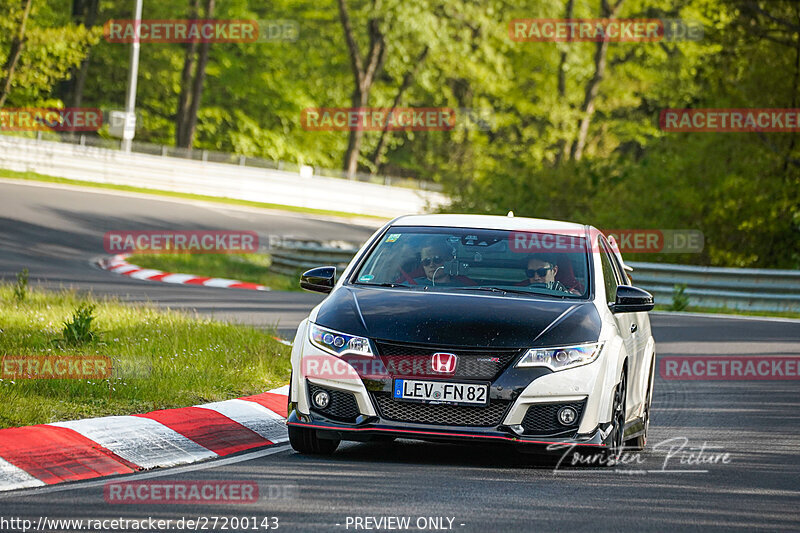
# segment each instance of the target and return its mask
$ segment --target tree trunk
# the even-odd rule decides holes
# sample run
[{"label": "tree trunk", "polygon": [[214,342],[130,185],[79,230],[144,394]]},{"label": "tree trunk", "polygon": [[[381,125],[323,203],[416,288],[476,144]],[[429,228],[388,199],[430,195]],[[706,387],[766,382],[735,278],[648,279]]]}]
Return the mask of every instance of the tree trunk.
[{"label": "tree trunk", "polygon": [[[557,84],[557,90],[560,102],[565,103],[566,95],[566,71],[567,49],[564,47],[560,55]],[[563,138],[558,142],[559,146],[555,164],[559,167],[562,163],[567,149],[567,140]],[[574,0],[568,0],[565,10],[565,19],[571,19],[573,15]],[[563,124],[559,124],[560,129]]]},{"label": "tree trunk", "polygon": [[[209,54],[210,42],[207,40],[200,45],[199,56],[192,89],[191,102],[189,112],[185,126],[185,148],[192,148],[197,122],[197,115],[202,97],[204,83]],[[205,17],[207,20],[213,18],[215,6],[215,0],[206,0]]]},{"label": "tree trunk", "polygon": [[[399,105],[405,92],[410,86],[413,80],[426,58],[430,47],[426,45],[411,69],[404,75],[402,82],[394,99],[390,112],[393,112]],[[380,161],[383,155],[389,137],[388,130],[388,121],[386,121],[380,135],[379,141],[371,157],[373,165],[372,175],[378,174],[382,165]]]},{"label": "tree trunk", "polygon": [[[597,43],[594,59],[595,67],[595,72],[586,89],[584,101],[581,109],[582,115],[577,138],[571,149],[571,158],[576,161],[580,161],[584,150],[592,117],[595,110],[595,103],[600,84],[605,74],[608,46],[608,40],[604,40]],[[602,18],[614,18],[624,0],[618,0],[616,4],[609,6],[607,0],[602,0]]]},{"label": "tree trunk", "polygon": [[[81,105],[90,60],[91,48],[89,48],[86,55],[78,69],[75,70],[73,74],[72,99],[72,107],[80,107]],[[99,7],[99,0],[86,0],[85,6],[85,11],[84,24],[86,28],[93,28],[97,19]]]},{"label": "tree trunk", "polygon": [[8,57],[3,69],[5,75],[0,84],[0,108],[3,107],[10,91],[15,71],[21,54],[25,39],[25,32],[26,24],[32,4],[32,0],[23,0],[22,5],[23,12],[21,18],[18,31],[12,41]]},{"label": "tree trunk", "polygon": [[[176,115],[175,132],[175,143],[176,147],[186,147],[185,125],[190,111],[190,97],[192,85],[192,74],[194,67],[194,63],[197,52],[197,40],[185,44],[185,50],[184,63],[181,75],[181,87]],[[199,0],[190,0],[190,19],[194,20],[198,18],[199,6]]]},{"label": "tree trunk", "polygon": [[[361,57],[347,9],[345,0],[338,0],[340,18],[348,48],[355,84],[351,99],[352,108],[361,108],[366,107],[369,101],[369,95],[376,73],[382,66],[385,56],[386,47],[383,34],[380,30],[378,20],[374,18],[368,22],[368,28],[370,43],[367,63],[365,66]],[[344,159],[344,170],[349,178],[354,178],[357,171],[360,148],[363,137],[363,128],[357,127],[350,130],[347,150]],[[374,1],[373,12],[378,13],[380,5],[379,0]]]}]

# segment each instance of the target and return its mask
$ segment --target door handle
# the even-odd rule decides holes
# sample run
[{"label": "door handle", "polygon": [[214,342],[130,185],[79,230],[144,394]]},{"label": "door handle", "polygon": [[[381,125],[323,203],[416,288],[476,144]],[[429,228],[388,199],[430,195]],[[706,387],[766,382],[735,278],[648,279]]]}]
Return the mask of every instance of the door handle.
[{"label": "door handle", "polygon": [[634,324],[631,324],[630,331],[632,333],[636,332],[638,328],[638,326],[636,323],[632,323]]}]

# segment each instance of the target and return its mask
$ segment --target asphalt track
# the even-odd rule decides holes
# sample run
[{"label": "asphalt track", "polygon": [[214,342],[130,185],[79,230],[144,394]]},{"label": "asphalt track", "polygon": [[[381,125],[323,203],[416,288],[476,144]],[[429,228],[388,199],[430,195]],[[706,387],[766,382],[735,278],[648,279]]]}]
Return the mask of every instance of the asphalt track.
[{"label": "asphalt track", "polygon": [[22,268],[28,268],[31,282],[53,288],[64,286],[101,295],[113,295],[127,301],[149,301],[157,305],[177,309],[195,310],[199,313],[264,327],[277,326],[283,336],[290,336],[309,309],[323,298],[313,293],[262,292],[185,286],[140,281],[109,273],[90,266],[92,258],[108,256],[103,247],[103,235],[109,231],[181,230],[232,230],[257,232],[262,243],[267,243],[270,235],[362,242],[381,224],[378,220],[352,221],[330,217],[316,217],[305,214],[263,210],[205,202],[194,202],[149,195],[133,195],[95,189],[0,181],[0,277],[10,281]]},{"label": "asphalt track", "polygon": [[[400,440],[394,443],[345,444],[332,458],[303,457],[282,446],[187,468],[157,472],[158,480],[255,480],[267,495],[269,486],[290,484],[292,490],[281,499],[265,499],[256,504],[170,505],[109,505],[103,499],[103,479],[0,495],[0,518],[111,518],[195,519],[199,516],[278,517],[281,531],[353,531],[353,517],[410,517],[412,529],[420,517],[449,517],[455,531],[723,531],[738,530],[799,531],[800,522],[800,381],[674,381],[656,377],[649,447],[633,463],[610,468],[560,468],[504,447],[465,447]],[[315,295],[270,293],[170,286],[134,280],[90,268],[87,261],[102,252],[102,233],[114,229],[254,229],[260,232],[356,240],[366,237],[372,230],[343,221],[188,204],[0,182],[0,275],[8,278],[24,266],[47,286],[67,285],[137,301],[145,300],[260,325],[277,322],[287,332],[318,299]],[[653,314],[651,318],[659,356],[740,355],[800,356],[800,322]],[[708,459],[728,452],[728,463],[688,463],[688,454],[677,452],[682,442],[684,451]]]}]

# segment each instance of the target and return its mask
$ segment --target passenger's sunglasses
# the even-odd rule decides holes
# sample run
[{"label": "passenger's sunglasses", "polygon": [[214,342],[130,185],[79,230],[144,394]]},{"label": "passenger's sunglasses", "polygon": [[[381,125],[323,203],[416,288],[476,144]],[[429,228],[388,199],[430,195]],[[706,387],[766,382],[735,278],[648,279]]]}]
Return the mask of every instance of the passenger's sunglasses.
[{"label": "passenger's sunglasses", "polygon": [[543,277],[547,275],[548,271],[554,267],[550,266],[548,267],[544,267],[537,269],[527,269],[526,272],[527,277],[532,278],[536,276]]},{"label": "passenger's sunglasses", "polygon": [[444,259],[439,256],[435,256],[433,257],[424,258],[421,260],[421,264],[426,267],[433,265],[439,265],[444,263]]}]

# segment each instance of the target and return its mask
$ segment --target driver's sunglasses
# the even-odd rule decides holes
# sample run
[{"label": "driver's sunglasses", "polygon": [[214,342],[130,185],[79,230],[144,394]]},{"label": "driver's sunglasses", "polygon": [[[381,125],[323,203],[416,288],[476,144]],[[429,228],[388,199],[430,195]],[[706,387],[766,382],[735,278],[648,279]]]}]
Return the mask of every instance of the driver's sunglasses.
[{"label": "driver's sunglasses", "polygon": [[433,265],[436,265],[443,264],[444,261],[442,257],[438,256],[424,258],[421,260],[421,264],[426,267]]},{"label": "driver's sunglasses", "polygon": [[537,269],[527,269],[526,272],[527,277],[532,278],[537,276],[539,277],[543,277],[547,275],[548,271],[554,267],[550,266],[548,267],[544,267]]}]

